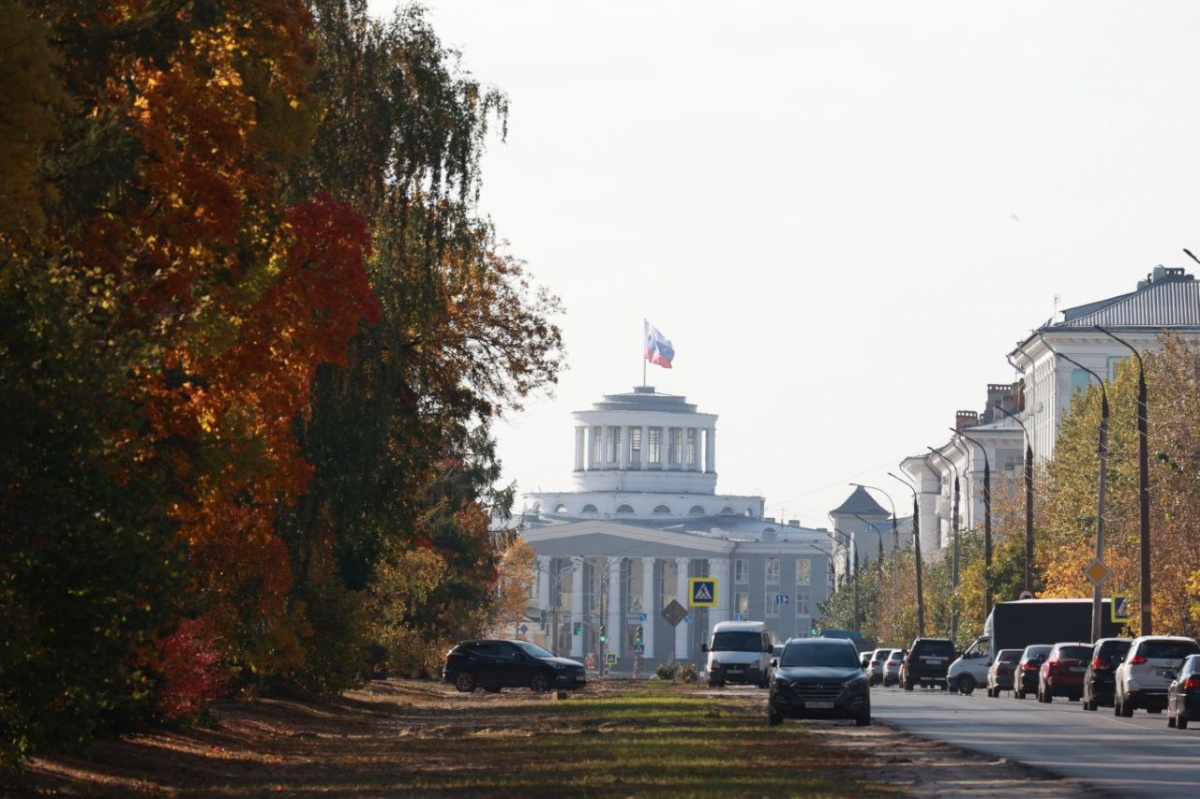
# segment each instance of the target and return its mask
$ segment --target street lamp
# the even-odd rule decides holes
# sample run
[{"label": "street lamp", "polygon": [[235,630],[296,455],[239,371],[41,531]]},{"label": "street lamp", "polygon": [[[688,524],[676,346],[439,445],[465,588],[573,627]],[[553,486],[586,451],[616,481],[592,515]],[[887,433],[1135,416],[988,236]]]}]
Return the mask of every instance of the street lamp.
[{"label": "street lamp", "polygon": [[[1101,417],[1098,441],[1099,472],[1098,477],[1098,502],[1096,530],[1095,561],[1103,564],[1104,524],[1106,485],[1107,441],[1109,414],[1109,406],[1104,382],[1095,372],[1064,354],[1055,352],[1041,336],[1043,344],[1051,354],[1062,358],[1095,378],[1099,384],[1102,394]],[[1102,594],[1101,581],[1093,580],[1093,602],[1092,641],[1099,640],[1102,634]]]},{"label": "street lamp", "polygon": [[1147,391],[1143,361],[1140,353],[1132,346],[1103,327],[1097,325],[1096,330],[1108,336],[1128,348],[1136,358],[1138,367],[1137,412],[1137,428],[1139,447],[1139,515],[1141,570],[1141,590],[1140,594],[1141,614],[1141,635],[1152,635],[1151,622],[1151,592],[1149,508],[1150,499],[1148,481],[1148,424]]},{"label": "street lamp", "polygon": [[888,471],[887,475],[904,484],[911,492],[913,496],[913,516],[914,560],[917,606],[918,637],[924,637],[924,605],[922,579],[922,561],[920,541],[919,500],[915,487],[892,473]]},{"label": "street lamp", "polygon": [[992,558],[992,524],[990,462],[986,449],[980,442],[960,431],[951,428],[951,430],[964,439],[978,446],[983,454],[985,463],[984,470],[984,489],[983,494],[985,513],[984,537],[985,549],[985,568],[984,577],[985,609],[984,618],[986,619],[990,614],[992,606],[992,582],[991,578]]},{"label": "street lamp", "polygon": [[1024,459],[1024,473],[1026,508],[1025,519],[1026,532],[1025,549],[1025,590],[1032,596],[1033,586],[1032,574],[1034,561],[1033,494],[1033,461],[1032,442],[1028,430],[1020,419],[997,402],[993,407],[1018,424],[1022,429],[1026,444]]},{"label": "street lamp", "polygon": [[959,474],[956,466],[944,455],[934,448],[927,446],[931,453],[945,461],[950,467],[954,474],[952,522],[952,587],[951,620],[951,639],[957,642],[958,608],[959,554],[959,518],[960,484]]}]

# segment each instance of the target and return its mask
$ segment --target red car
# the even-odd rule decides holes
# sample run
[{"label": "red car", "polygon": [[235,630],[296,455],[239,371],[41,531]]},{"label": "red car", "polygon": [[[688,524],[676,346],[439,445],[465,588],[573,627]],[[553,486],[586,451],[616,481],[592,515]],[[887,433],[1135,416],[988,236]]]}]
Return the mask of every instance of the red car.
[{"label": "red car", "polygon": [[1055,644],[1040,667],[1037,694],[1038,701],[1049,704],[1055,696],[1066,696],[1072,701],[1078,701],[1083,693],[1083,678],[1093,654],[1093,644],[1084,642],[1067,642]]}]

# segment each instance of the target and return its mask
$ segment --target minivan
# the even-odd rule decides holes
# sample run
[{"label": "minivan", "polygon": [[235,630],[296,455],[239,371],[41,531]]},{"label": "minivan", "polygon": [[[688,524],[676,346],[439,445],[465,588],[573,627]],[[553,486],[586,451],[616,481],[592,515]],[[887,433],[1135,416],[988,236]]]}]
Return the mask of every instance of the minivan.
[{"label": "minivan", "polygon": [[769,683],[774,642],[763,621],[726,621],[715,624],[710,642],[702,645],[702,651],[707,653],[707,680],[709,686],[715,687],[730,683],[753,684],[765,689]]}]

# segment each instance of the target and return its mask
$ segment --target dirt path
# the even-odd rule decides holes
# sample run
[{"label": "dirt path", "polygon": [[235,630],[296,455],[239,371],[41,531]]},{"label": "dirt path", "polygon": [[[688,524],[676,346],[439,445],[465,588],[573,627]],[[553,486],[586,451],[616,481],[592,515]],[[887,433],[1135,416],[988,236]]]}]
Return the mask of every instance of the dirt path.
[{"label": "dirt path", "polygon": [[[180,799],[261,796],[412,796],[409,779],[422,771],[462,767],[439,761],[436,741],[476,736],[526,736],[531,720],[526,701],[514,702],[512,694],[472,694],[467,704],[446,685],[391,679],[321,704],[270,700],[222,705],[216,728],[154,733],[126,740],[97,743],[87,758],[48,758],[35,760],[19,779],[0,777],[0,796],[28,799],[34,797],[176,797]],[[845,722],[814,722],[806,726],[833,746],[861,757],[873,783],[887,785],[900,795],[947,797],[1096,797],[1096,792],[1013,763],[977,756],[944,744],[922,740],[879,723],[862,729]],[[749,714],[759,712],[766,692],[722,693],[722,702],[744,703]],[[487,730],[480,729],[478,707],[488,706]]]}]

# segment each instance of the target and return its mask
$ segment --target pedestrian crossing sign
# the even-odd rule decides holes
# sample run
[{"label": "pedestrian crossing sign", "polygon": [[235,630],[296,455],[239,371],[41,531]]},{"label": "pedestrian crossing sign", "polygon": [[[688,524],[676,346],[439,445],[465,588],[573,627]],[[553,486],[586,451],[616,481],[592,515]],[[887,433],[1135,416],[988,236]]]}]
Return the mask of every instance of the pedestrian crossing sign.
[{"label": "pedestrian crossing sign", "polygon": [[1126,595],[1117,594],[1112,596],[1111,601],[1110,610],[1111,620],[1115,623],[1121,624],[1129,621],[1130,617],[1128,598]]},{"label": "pedestrian crossing sign", "polygon": [[690,578],[689,582],[690,588],[690,607],[713,607],[717,605],[717,580],[713,578]]}]

